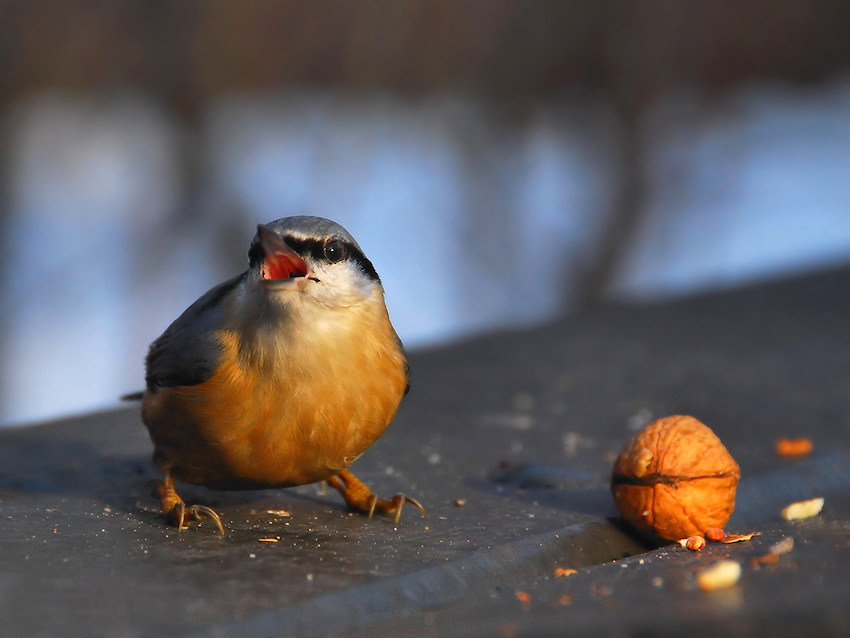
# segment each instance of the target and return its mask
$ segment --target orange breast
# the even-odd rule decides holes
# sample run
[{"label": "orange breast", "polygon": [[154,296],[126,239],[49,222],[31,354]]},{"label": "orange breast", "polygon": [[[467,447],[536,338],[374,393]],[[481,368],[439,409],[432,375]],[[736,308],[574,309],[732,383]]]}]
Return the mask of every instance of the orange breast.
[{"label": "orange breast", "polygon": [[221,489],[240,489],[305,484],[328,478],[346,467],[381,435],[395,414],[407,383],[404,360],[382,302],[379,308],[341,308],[332,312],[346,312],[322,327],[294,335],[284,349],[259,340],[248,341],[235,330],[222,330],[216,334],[224,350],[223,364],[207,382],[194,386],[159,389],[144,395],[142,414],[155,446],[155,460],[161,468],[169,468],[177,479]]}]

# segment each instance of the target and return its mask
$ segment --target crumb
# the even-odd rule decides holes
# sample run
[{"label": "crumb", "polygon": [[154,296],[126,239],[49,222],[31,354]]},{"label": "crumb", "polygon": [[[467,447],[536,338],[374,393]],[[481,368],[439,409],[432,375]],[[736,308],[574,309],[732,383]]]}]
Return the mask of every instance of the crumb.
[{"label": "crumb", "polygon": [[697,583],[702,590],[707,591],[712,591],[731,586],[737,583],[741,575],[741,566],[738,562],[730,560],[723,560],[697,574]]},{"label": "crumb", "polygon": [[787,537],[782,540],[772,544],[769,551],[774,554],[777,555],[788,553],[793,550],[794,546],[794,539],[791,537]]},{"label": "crumb", "polygon": [[530,607],[531,599],[531,595],[525,592],[517,591],[515,595],[517,599],[520,603],[524,611],[527,611]]},{"label": "crumb", "polygon": [[824,504],[824,498],[820,497],[804,501],[792,503],[781,510],[784,520],[794,520],[808,518],[816,516],[821,512]]},{"label": "crumb", "polygon": [[752,532],[754,533],[740,534],[727,534],[721,541],[722,543],[729,544],[747,541],[751,540],[755,536],[761,535],[759,532]]},{"label": "crumb", "polygon": [[573,569],[565,568],[556,568],[554,574],[556,577],[560,577],[567,576],[577,573],[577,570]]},{"label": "crumb", "polygon": [[792,551],[794,546],[794,541],[792,537],[787,537],[771,545],[767,554],[753,558],[750,562],[753,566],[758,566],[764,564],[770,564],[778,562],[781,555]]},{"label": "crumb", "polygon": [[810,454],[813,449],[813,445],[812,441],[806,438],[793,439],[783,438],[776,442],[776,453],[781,456],[790,457],[795,457],[804,456]]}]

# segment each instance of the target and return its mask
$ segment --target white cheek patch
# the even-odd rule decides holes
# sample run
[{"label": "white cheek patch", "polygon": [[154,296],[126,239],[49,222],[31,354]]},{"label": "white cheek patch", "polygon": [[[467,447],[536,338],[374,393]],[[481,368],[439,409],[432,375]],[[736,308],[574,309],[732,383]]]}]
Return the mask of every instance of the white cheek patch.
[{"label": "white cheek patch", "polygon": [[308,290],[309,295],[319,302],[328,305],[349,306],[369,298],[377,284],[360,270],[358,266],[350,262],[343,262],[336,264],[324,264],[318,265],[313,269],[313,273],[320,281]]}]

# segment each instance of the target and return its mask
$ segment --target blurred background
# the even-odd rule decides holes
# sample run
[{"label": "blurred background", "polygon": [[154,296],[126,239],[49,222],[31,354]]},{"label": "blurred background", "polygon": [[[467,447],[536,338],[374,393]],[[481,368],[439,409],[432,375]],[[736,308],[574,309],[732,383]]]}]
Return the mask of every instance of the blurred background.
[{"label": "blurred background", "polygon": [[465,0],[282,0],[274,2],[235,0],[73,2],[0,3],[0,242],[0,425],[19,424],[115,405],[117,395],[142,388],[145,348],[191,302],[216,282],[242,271],[255,224],[294,214],[317,214],[338,220],[357,238],[383,278],[393,323],[409,348],[425,347],[497,329],[538,324],[606,302],[661,300],[850,263],[850,4],[844,0],[579,1]]}]

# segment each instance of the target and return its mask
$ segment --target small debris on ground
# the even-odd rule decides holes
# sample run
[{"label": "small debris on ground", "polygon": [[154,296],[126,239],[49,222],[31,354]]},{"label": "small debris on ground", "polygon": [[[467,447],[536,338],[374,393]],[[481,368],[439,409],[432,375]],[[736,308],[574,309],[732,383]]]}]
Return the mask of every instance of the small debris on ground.
[{"label": "small debris on ground", "polygon": [[727,536],[724,530],[720,528],[708,528],[705,532],[705,538],[710,541],[714,542],[718,542],[723,540]]},{"label": "small debris on ground", "polygon": [[705,591],[712,591],[731,586],[737,583],[741,575],[741,566],[738,562],[731,560],[722,560],[697,574],[697,583],[700,588]]},{"label": "small debris on ground", "polygon": [[691,551],[700,551],[705,547],[706,541],[702,536],[696,535],[688,538],[679,540],[679,544]]},{"label": "small debris on ground", "polygon": [[727,534],[723,529],[717,528],[710,528],[705,531],[705,539],[714,542],[720,542],[728,544],[747,541],[751,540],[755,536],[761,535],[759,532],[755,532],[744,534]]},{"label": "small debris on ground", "polygon": [[779,456],[792,457],[796,457],[805,456],[811,453],[813,449],[813,444],[811,440],[804,438],[794,439],[782,438],[776,442],[776,452]]},{"label": "small debris on ground", "polygon": [[462,498],[457,498],[459,499],[455,499],[454,504],[457,507],[464,507],[466,504],[466,499]]},{"label": "small debris on ground", "polygon": [[725,538],[721,542],[728,544],[747,541],[751,540],[754,536],[758,536],[761,534],[758,532],[752,532],[754,533],[740,534],[727,534]]},{"label": "small debris on ground", "polygon": [[820,513],[824,505],[824,498],[820,497],[804,501],[796,502],[789,505],[782,509],[781,513],[784,519],[789,521],[808,518],[816,516]]},{"label": "small debris on ground", "polygon": [[774,554],[777,555],[788,553],[793,550],[794,546],[794,541],[793,537],[787,537],[773,544],[772,544],[769,551]]},{"label": "small debris on ground", "polygon": [[577,573],[577,569],[565,568],[556,568],[554,575],[557,577],[562,577],[571,575]]},{"label": "small debris on ground", "polygon": [[521,591],[516,591],[515,595],[517,599],[520,603],[524,611],[526,611],[530,608],[531,600],[531,595],[525,592]]},{"label": "small debris on ground", "polygon": [[753,558],[750,562],[753,566],[758,566],[764,564],[769,564],[778,562],[780,555],[792,552],[794,545],[794,539],[791,537],[787,537],[771,545],[767,554]]}]

